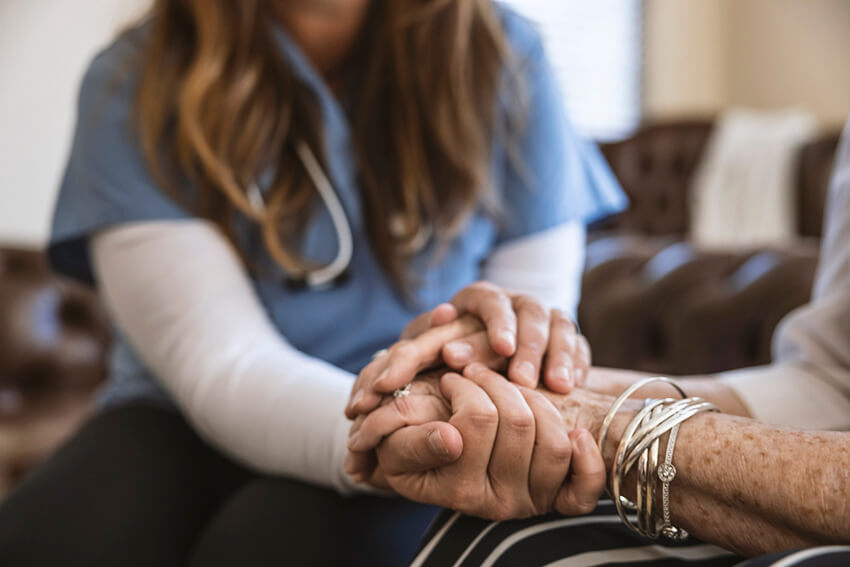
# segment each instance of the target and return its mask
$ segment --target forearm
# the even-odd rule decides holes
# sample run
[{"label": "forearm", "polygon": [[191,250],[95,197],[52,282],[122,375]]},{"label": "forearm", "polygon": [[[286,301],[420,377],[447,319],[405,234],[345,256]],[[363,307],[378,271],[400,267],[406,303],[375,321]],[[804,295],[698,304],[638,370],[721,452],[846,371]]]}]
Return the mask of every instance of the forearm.
[{"label": "forearm", "polygon": [[91,246],[100,289],[109,311],[142,359],[170,392],[191,423],[209,441],[237,459],[263,472],[286,475],[348,492],[355,487],[343,471],[348,425],[343,413],[353,376],[342,370],[300,352],[286,342],[270,322],[232,248],[214,228],[199,222],[168,223],[162,222],[120,227],[95,237]]},{"label": "forearm", "polygon": [[[703,413],[691,418],[681,426],[673,460],[677,473],[670,490],[673,523],[702,539],[747,555],[837,541],[850,542],[850,440],[845,433],[806,432],[775,428],[752,420],[728,415]],[[609,471],[620,435],[631,417],[627,414],[618,417],[604,455]],[[627,495],[633,497],[635,479],[629,478],[625,483]],[[660,447],[667,447],[664,435]]]}]

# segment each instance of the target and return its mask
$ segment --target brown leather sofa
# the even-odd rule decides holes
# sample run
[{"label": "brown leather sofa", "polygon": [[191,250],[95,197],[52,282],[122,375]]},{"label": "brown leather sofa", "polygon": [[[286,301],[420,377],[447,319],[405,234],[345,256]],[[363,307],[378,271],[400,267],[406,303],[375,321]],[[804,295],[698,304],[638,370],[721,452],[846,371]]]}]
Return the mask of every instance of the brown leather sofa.
[{"label": "brown leather sofa", "polygon": [[0,497],[79,424],[89,410],[93,390],[105,377],[106,359],[110,336],[107,318],[90,290],[54,275],[48,270],[43,253],[31,250],[0,247]]},{"label": "brown leather sofa", "polygon": [[603,152],[632,202],[629,210],[590,229],[579,322],[592,347],[594,364],[668,374],[708,373],[770,362],[770,341],[777,323],[787,312],[808,301],[815,272],[824,205],[838,133],[830,133],[800,148],[795,162],[799,242],[788,248],[727,252],[702,252],[688,242],[689,224],[688,206],[690,182],[712,129],[711,121],[687,121],[646,126],[627,140],[603,146]]}]

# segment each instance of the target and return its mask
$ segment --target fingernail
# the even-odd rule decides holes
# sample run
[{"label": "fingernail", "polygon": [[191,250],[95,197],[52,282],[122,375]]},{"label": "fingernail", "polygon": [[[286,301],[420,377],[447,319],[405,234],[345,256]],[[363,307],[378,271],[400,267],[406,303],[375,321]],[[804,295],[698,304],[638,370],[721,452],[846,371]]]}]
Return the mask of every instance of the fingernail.
[{"label": "fingernail", "polygon": [[351,399],[348,406],[350,410],[357,406],[359,402],[363,399],[364,394],[364,390],[360,388],[354,395]]},{"label": "fingernail", "polygon": [[357,431],[349,437],[347,444],[347,448],[350,450],[354,450],[354,449],[358,442],[360,438],[360,433],[361,432]]},{"label": "fingernail", "polygon": [[350,453],[346,455],[344,463],[344,468],[345,472],[349,474],[353,474],[355,464],[354,460],[354,456]]},{"label": "fingernail", "polygon": [[445,347],[448,355],[454,359],[459,364],[464,364],[472,358],[473,352],[472,346],[464,342],[453,342],[455,343],[450,343]]},{"label": "fingernail", "polygon": [[504,341],[509,347],[512,351],[515,349],[515,334],[512,332],[507,330],[503,330],[499,332],[498,337]]},{"label": "fingernail", "polygon": [[531,362],[527,361],[523,361],[516,367],[516,372],[530,384],[534,384],[536,381],[536,375],[535,366]]},{"label": "fingernail", "polygon": [[386,379],[389,374],[390,368],[392,368],[388,365],[379,375],[375,381],[374,383],[374,387],[377,387],[376,388],[382,384]]},{"label": "fingernail", "polygon": [[428,434],[427,441],[433,453],[439,456],[448,456],[448,449],[442,436],[439,430],[434,430]]}]

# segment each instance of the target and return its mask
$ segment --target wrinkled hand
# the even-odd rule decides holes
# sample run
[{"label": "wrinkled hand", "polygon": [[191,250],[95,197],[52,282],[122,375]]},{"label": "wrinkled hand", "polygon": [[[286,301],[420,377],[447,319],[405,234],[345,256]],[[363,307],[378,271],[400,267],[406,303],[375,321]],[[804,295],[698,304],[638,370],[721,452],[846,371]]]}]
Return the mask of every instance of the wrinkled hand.
[{"label": "wrinkled hand", "polygon": [[[604,487],[605,468],[593,438],[586,429],[578,428],[569,433],[561,414],[541,393],[513,384],[480,364],[472,364],[466,368],[463,376],[449,372],[440,379],[441,392],[450,404],[451,416],[448,422],[434,422],[403,427],[385,439],[378,447],[377,455],[384,481],[398,493],[410,499],[451,508],[469,514],[496,520],[525,517],[545,513],[554,509],[565,514],[587,513],[593,509]],[[449,464],[434,467],[434,461],[453,459],[459,452],[461,456]]]}]

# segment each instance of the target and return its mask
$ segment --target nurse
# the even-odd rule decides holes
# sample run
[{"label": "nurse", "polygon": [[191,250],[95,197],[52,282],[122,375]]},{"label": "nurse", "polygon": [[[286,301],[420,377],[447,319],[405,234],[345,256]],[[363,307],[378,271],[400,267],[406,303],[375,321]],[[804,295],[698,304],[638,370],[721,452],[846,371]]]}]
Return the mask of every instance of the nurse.
[{"label": "nurse", "polygon": [[552,70],[534,26],[509,9],[491,1],[351,0],[157,0],[149,14],[94,58],[82,82],[73,144],[55,212],[49,255],[56,270],[97,287],[115,323],[109,378],[93,419],[7,499],[0,511],[0,565],[400,564],[410,557],[435,510],[397,498],[387,498],[354,472],[362,465],[345,461],[350,421],[344,414],[354,379],[378,351],[396,342],[407,324],[409,348],[449,357],[453,340],[482,336],[509,361],[508,378],[565,392],[584,379],[565,318],[577,304],[585,223],[623,209],[625,200],[597,149],[578,138],[566,120]]}]

